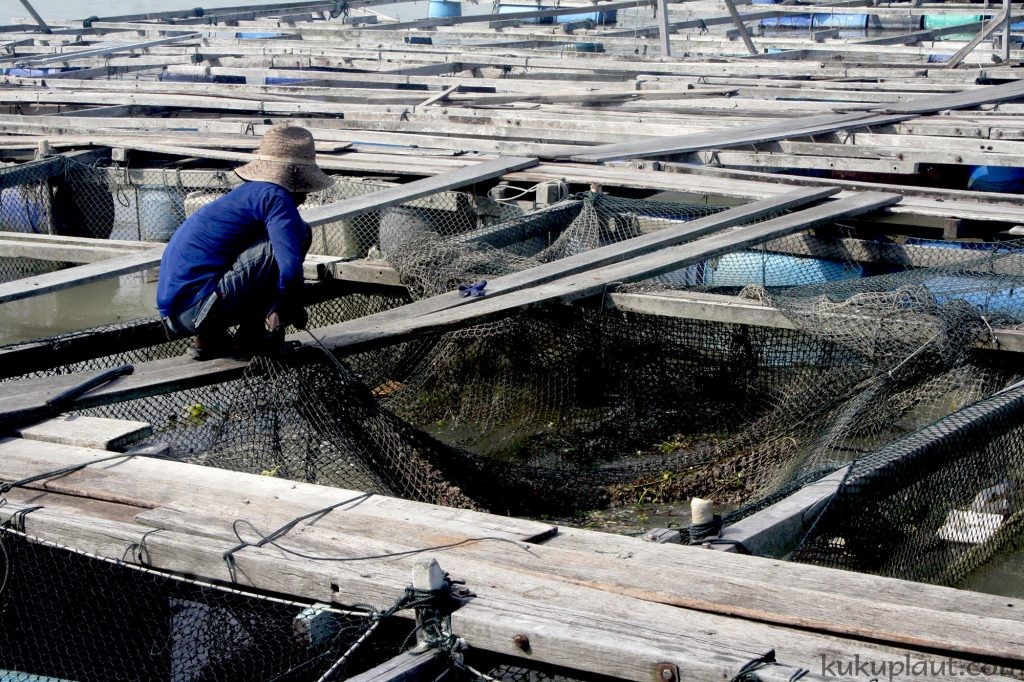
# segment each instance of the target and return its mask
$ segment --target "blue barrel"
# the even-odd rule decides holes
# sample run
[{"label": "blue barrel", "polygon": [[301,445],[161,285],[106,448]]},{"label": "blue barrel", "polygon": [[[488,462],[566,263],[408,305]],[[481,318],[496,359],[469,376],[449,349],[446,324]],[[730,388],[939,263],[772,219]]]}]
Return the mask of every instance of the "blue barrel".
[{"label": "blue barrel", "polygon": [[299,85],[311,82],[311,79],[288,77],[275,77],[269,76],[264,79],[266,85]]},{"label": "blue barrel", "polygon": [[8,68],[0,68],[0,75],[4,75],[22,77],[39,77],[78,70],[84,67],[51,67],[29,68],[10,67]]},{"label": "blue barrel", "polygon": [[462,11],[461,2],[450,2],[446,0],[430,0],[428,8],[428,18],[440,18],[457,17],[462,16]]},{"label": "blue barrel", "polygon": [[948,276],[932,278],[923,282],[924,287],[930,292],[938,304],[945,304],[955,300],[961,300],[973,306],[986,315],[1004,315],[1019,318],[1024,314],[1024,291],[1011,287],[994,290],[985,290],[986,283],[984,279],[973,278],[968,276]]},{"label": "blue barrel", "polygon": [[168,241],[184,218],[184,200],[178,192],[162,186],[139,186],[137,192],[138,212],[141,224],[140,228],[143,241],[153,241],[164,242]]},{"label": "blue barrel", "polygon": [[789,14],[781,17],[761,19],[761,25],[766,28],[809,28],[811,25],[811,14]]},{"label": "blue barrel", "polygon": [[408,44],[417,45],[433,45],[432,37],[428,36],[404,36],[404,43]]},{"label": "blue barrel", "polygon": [[0,190],[0,231],[39,234],[51,233],[50,224],[49,193],[27,186],[15,186]]},{"label": "blue barrel", "polygon": [[970,23],[982,21],[983,15],[924,15],[923,28],[927,30],[929,29],[942,28],[962,25]]},{"label": "blue barrel", "polygon": [[922,26],[923,17],[919,15],[915,16],[903,16],[875,15],[869,15],[868,28],[875,29],[888,29],[912,31],[920,30]]},{"label": "blue barrel", "polygon": [[585,53],[601,53],[605,52],[603,43],[582,42],[565,45],[564,50],[569,51]]},{"label": "blue barrel", "polygon": [[1024,168],[1014,167],[988,166],[979,166],[974,168],[969,177],[967,185],[968,190],[994,192],[1019,192],[1024,191]]},{"label": "blue barrel", "polygon": [[[546,7],[534,5],[511,5],[499,4],[498,15],[549,9],[551,7]],[[518,20],[525,24],[553,24],[553,17],[535,17]]]},{"label": "blue barrel", "polygon": [[702,280],[705,286],[742,287],[751,284],[771,287],[815,284],[861,278],[863,270],[860,266],[835,260],[749,251],[743,251],[726,255],[704,264]]},{"label": "blue barrel", "polygon": [[608,11],[586,12],[559,16],[555,18],[558,24],[563,24],[589,20],[598,25],[614,24],[617,20],[617,10]]},{"label": "blue barrel", "polygon": [[278,32],[236,32],[236,38],[241,39],[274,39],[283,37],[286,34]]},{"label": "blue barrel", "polygon": [[866,29],[868,21],[868,14],[835,14],[831,13],[825,14],[821,13],[812,15],[812,27],[817,28],[834,28],[857,29]]}]

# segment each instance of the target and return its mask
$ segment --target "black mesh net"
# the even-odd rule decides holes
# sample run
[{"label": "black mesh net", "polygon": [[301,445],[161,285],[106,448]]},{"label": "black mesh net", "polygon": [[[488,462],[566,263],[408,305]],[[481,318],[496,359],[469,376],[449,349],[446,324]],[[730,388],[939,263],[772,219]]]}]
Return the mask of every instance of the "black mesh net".
[{"label": "black mesh net", "polygon": [[316,680],[351,650],[344,664],[335,669],[329,679],[343,679],[378,664],[402,651],[412,627],[390,621],[391,629],[377,630],[366,640],[359,639],[375,623],[372,612],[340,609],[332,605],[304,603],[198,581],[105,558],[95,557],[28,536],[10,528],[0,528],[0,655],[0,676],[13,682],[36,682],[44,678],[86,681],[129,680]]}]

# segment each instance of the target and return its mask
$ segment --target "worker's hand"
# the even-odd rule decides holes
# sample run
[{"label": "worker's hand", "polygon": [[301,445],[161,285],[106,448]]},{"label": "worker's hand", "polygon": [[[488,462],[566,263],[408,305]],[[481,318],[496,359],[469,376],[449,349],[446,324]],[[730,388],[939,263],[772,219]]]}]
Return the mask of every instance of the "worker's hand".
[{"label": "worker's hand", "polygon": [[306,330],[309,323],[308,314],[304,307],[300,306],[295,306],[293,310],[290,311],[288,322],[296,328],[300,330]]},{"label": "worker's hand", "polygon": [[308,315],[305,309],[299,305],[287,305],[268,315],[267,320],[267,326],[268,330],[272,331],[281,325],[291,325],[301,330],[305,330],[308,325]]}]

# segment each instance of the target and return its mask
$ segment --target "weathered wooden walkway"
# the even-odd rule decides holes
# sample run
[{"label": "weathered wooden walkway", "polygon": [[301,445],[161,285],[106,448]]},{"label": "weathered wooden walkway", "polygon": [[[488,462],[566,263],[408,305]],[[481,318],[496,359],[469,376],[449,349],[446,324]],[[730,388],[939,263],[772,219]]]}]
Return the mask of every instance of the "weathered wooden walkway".
[{"label": "weathered wooden walkway", "polygon": [[0,481],[13,481],[83,463],[83,469],[12,489],[0,509],[0,522],[31,509],[18,519],[27,535],[100,556],[136,561],[127,549],[145,539],[146,566],[335,605],[366,603],[385,608],[405,589],[417,554],[362,560],[356,558],[417,550],[436,559],[476,595],[453,615],[452,628],[474,648],[631,680],[650,680],[660,665],[676,665],[682,680],[731,680],[745,664],[775,649],[777,663],[757,672],[761,680],[788,680],[801,669],[808,671],[803,679],[829,679],[823,660],[941,661],[945,657],[1000,662],[1010,669],[1024,665],[1024,603],[1012,599],[676,545],[649,544],[637,539],[440,507],[374,495],[299,524],[276,544],[305,553],[349,558],[347,562],[300,560],[270,545],[246,547],[234,554],[234,570],[229,570],[223,553],[237,544],[231,525],[240,518],[267,532],[295,518],[357,496],[357,492],[226,471],[147,457],[130,457],[88,464],[112,453],[64,443],[74,424],[58,424],[33,440],[13,438],[0,441]]}]

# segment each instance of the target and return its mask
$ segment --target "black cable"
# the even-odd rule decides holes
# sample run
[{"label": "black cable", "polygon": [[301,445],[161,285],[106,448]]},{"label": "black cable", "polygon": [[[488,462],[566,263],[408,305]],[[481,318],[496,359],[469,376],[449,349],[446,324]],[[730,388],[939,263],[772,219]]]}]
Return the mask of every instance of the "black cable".
[{"label": "black cable", "polygon": [[169,457],[165,455],[148,454],[118,453],[118,454],[100,458],[50,471],[45,472],[38,474],[19,480],[7,483],[0,483],[0,494],[4,494],[14,488],[21,487],[43,480],[61,477],[76,472],[94,464],[121,458],[130,458],[138,456],[162,459],[168,459]]}]

